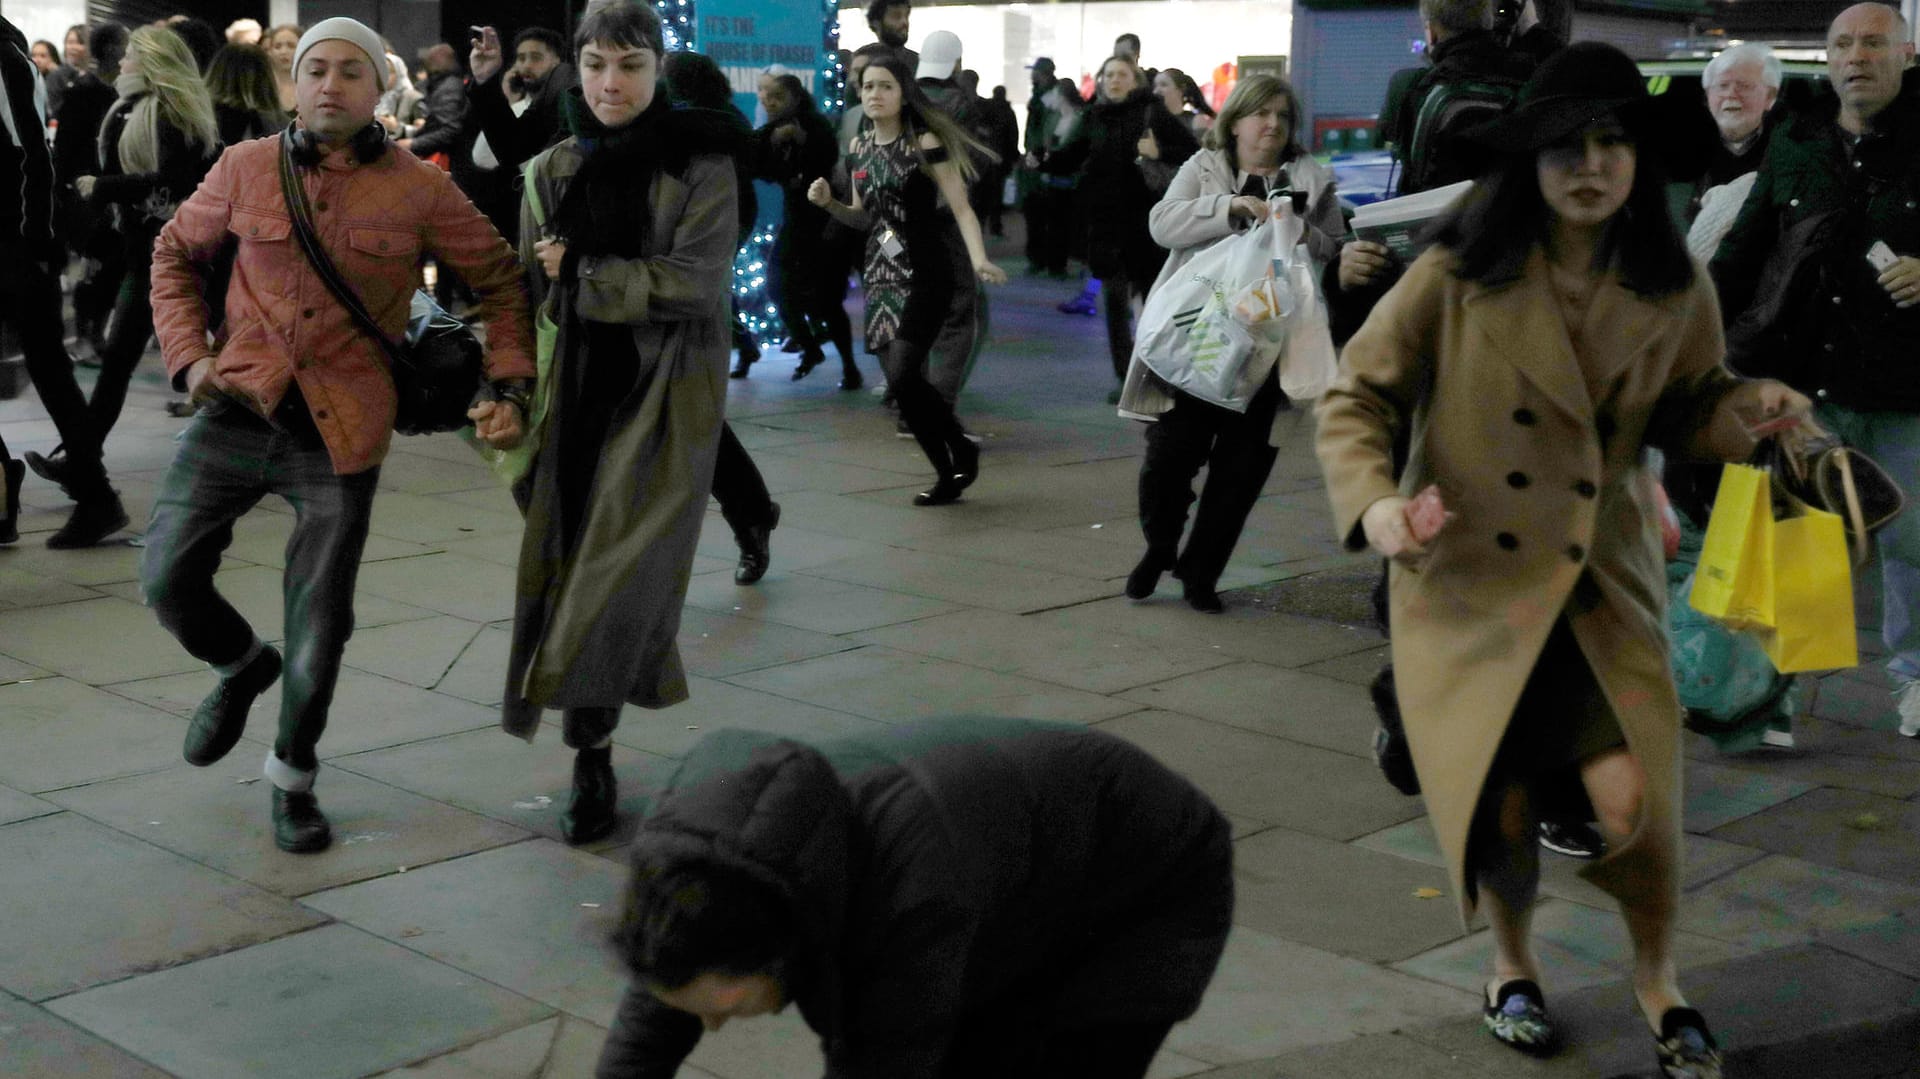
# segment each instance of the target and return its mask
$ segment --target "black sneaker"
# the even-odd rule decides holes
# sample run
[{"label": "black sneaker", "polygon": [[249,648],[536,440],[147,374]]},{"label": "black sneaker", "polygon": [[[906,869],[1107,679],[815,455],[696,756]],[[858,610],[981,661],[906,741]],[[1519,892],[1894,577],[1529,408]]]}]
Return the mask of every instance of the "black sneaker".
[{"label": "black sneaker", "polygon": [[259,696],[277,680],[282,670],[282,657],[272,646],[266,646],[248,665],[232,676],[224,678],[203,700],[192,717],[183,745],[183,758],[190,764],[203,767],[215,763],[230,752],[243,733],[251,707]]},{"label": "black sneaker", "polygon": [[1605,841],[1592,826],[1584,822],[1551,821],[1543,820],[1538,825],[1539,843],[1546,849],[1568,857],[1585,860],[1599,859],[1606,851]]}]

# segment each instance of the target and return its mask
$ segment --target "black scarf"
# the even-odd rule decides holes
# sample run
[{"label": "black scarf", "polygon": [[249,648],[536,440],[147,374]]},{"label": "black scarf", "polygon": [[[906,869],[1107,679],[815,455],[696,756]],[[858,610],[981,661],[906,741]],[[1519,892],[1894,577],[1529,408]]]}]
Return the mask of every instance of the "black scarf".
[{"label": "black scarf", "polygon": [[561,97],[562,119],[582,150],[583,164],[560,200],[553,219],[554,234],[578,254],[638,258],[645,249],[652,215],[647,197],[657,172],[680,177],[693,156],[700,154],[734,155],[742,152],[752,133],[738,113],[674,106],[661,86],[647,109],[626,125],[612,129],[597,119],[577,86]]}]

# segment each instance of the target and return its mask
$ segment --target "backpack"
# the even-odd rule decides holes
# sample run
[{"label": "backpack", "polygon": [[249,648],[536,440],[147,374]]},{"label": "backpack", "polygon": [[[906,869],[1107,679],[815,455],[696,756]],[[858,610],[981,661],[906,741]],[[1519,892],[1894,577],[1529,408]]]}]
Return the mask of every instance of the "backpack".
[{"label": "backpack", "polygon": [[1491,74],[1478,74],[1463,80],[1431,78],[1420,102],[1404,156],[1404,172],[1396,192],[1402,196],[1478,177],[1488,162],[1487,152],[1461,139],[1461,132],[1509,112],[1517,96],[1522,81]]}]

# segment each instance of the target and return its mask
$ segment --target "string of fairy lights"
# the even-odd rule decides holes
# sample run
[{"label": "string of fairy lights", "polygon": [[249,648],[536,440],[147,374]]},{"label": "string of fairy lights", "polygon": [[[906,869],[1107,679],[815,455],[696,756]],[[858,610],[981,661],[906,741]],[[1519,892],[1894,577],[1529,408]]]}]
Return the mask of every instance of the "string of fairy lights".
[{"label": "string of fairy lights", "polygon": [[[775,229],[757,227],[736,254],[733,285],[739,322],[762,342],[785,334],[785,328],[767,289],[768,262],[775,237]],[[821,0],[822,34],[816,98],[829,119],[837,119],[845,107],[845,70],[839,58],[838,5],[836,0]],[[670,50],[698,50],[695,4],[692,0],[653,0],[662,22],[664,45]]]}]

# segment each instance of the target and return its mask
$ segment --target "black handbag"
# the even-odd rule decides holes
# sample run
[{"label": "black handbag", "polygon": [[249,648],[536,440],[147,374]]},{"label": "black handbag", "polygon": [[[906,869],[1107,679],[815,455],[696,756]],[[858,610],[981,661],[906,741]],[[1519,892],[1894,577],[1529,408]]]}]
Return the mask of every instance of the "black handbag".
[{"label": "black handbag", "polygon": [[439,307],[427,293],[415,291],[405,342],[395,344],[384,332],[343,278],[317,238],[306,194],[297,177],[290,143],[283,139],[280,167],[282,188],[296,238],[317,275],[359,325],[386,352],[398,402],[394,428],[400,434],[428,434],[457,430],[472,424],[466,413],[476,400],[489,394],[483,363],[483,349],[471,328]]},{"label": "black handbag", "polygon": [[1864,565],[1870,553],[1867,537],[1904,511],[1905,497],[1902,489],[1880,464],[1807,419],[1799,427],[1764,440],[1754,454],[1754,462],[1769,469],[1774,484],[1803,503],[1839,516],[1853,544],[1855,565]]}]

